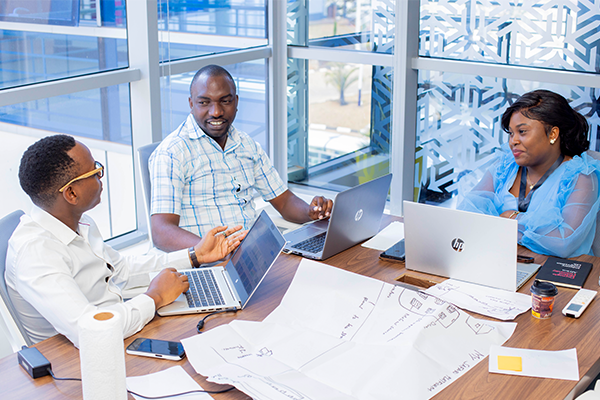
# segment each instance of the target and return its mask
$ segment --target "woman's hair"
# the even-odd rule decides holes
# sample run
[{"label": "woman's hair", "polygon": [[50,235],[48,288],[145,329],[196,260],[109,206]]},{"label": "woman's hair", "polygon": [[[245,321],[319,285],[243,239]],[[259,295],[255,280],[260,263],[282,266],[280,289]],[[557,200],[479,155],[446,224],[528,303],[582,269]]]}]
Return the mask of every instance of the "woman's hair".
[{"label": "woman's hair", "polygon": [[518,98],[503,114],[501,120],[501,126],[504,131],[509,132],[509,128],[511,117],[515,112],[519,112],[527,118],[539,121],[544,124],[546,134],[549,135],[553,127],[558,127],[560,140],[561,152],[563,155],[570,156],[579,155],[590,147],[588,138],[589,125],[585,117],[578,112],[572,109],[565,98],[558,94],[547,90],[536,90],[527,93]]}]

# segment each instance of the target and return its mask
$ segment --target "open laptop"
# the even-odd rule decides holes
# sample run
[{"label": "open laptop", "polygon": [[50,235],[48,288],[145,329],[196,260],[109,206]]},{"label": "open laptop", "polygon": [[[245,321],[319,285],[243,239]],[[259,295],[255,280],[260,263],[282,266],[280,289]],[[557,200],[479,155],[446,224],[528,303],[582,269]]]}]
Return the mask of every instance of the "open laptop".
[{"label": "open laptop", "polygon": [[405,264],[408,269],[507,290],[515,292],[540,269],[540,264],[529,264],[517,263],[517,236],[518,224],[516,220],[405,201],[404,200]]},{"label": "open laptop", "polygon": [[296,254],[310,259],[323,260],[373,236],[379,231],[381,221],[391,181],[392,174],[388,174],[381,177],[346,190],[337,194],[335,199],[333,208],[329,219],[312,222],[285,234],[286,243],[284,252]]},{"label": "open laptop", "polygon": [[226,309],[242,309],[249,301],[284,247],[285,240],[267,213],[263,210],[241,243],[225,266],[200,268],[178,271],[189,276],[190,289],[179,297],[172,303],[157,310],[158,315],[163,316],[216,311]]}]

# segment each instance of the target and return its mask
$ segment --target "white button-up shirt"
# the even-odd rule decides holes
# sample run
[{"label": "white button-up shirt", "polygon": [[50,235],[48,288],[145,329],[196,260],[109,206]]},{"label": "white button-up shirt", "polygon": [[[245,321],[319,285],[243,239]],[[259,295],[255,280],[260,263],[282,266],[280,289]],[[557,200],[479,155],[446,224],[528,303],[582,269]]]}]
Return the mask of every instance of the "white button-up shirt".
[{"label": "white button-up shirt", "polygon": [[101,309],[120,313],[123,319],[123,336],[127,337],[142,329],[155,315],[155,303],[149,296],[139,295],[125,302],[120,292],[130,280],[148,281],[148,272],[162,269],[166,267],[191,268],[186,250],[155,256],[124,257],[105,243],[94,221],[85,215],[81,218],[77,233],[42,209],[34,207],[30,215],[24,215],[10,240],[7,255],[5,277],[11,299],[18,312],[20,320],[32,340],[37,343],[60,332],[78,347],[78,319],[86,313]]}]

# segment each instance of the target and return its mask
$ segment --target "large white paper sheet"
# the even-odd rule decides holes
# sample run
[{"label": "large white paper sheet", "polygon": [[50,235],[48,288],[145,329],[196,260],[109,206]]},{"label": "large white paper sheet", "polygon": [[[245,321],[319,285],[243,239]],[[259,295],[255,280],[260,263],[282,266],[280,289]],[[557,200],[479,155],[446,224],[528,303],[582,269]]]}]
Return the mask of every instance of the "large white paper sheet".
[{"label": "large white paper sheet", "polygon": [[203,388],[191,378],[181,366],[176,366],[165,370],[147,375],[131,377],[126,377],[127,389],[145,397],[141,397],[133,394],[131,395],[137,400],[142,400],[149,397],[152,398],[176,399],[197,400],[209,400],[213,398],[208,394],[200,392],[196,393],[190,393],[183,395],[177,395],[188,391],[203,390]]},{"label": "large white paper sheet", "polygon": [[502,345],[512,334],[517,324],[477,320],[454,306],[436,298],[309,260],[302,260],[291,285],[279,306],[262,323],[236,321],[182,341],[190,362],[197,372],[215,382],[232,384],[254,398],[282,399],[398,399],[400,387],[404,399],[429,399],[486,357],[491,345]]},{"label": "large white paper sheet", "polygon": [[[575,381],[579,381],[579,373],[576,348],[558,351],[548,351],[492,346],[490,349],[489,368],[489,372],[523,376],[570,380]],[[521,370],[500,369],[498,359],[499,356],[519,358]]]},{"label": "large white paper sheet", "polygon": [[432,295],[457,306],[480,314],[503,320],[512,320],[522,313],[525,312],[531,308],[531,296],[520,293],[516,293],[452,279],[447,280],[429,288],[424,293]]},{"label": "large white paper sheet", "polygon": [[398,221],[394,221],[388,225],[388,226],[378,233],[373,237],[362,244],[362,248],[363,247],[369,248],[381,251],[385,251],[404,238],[404,224]]}]

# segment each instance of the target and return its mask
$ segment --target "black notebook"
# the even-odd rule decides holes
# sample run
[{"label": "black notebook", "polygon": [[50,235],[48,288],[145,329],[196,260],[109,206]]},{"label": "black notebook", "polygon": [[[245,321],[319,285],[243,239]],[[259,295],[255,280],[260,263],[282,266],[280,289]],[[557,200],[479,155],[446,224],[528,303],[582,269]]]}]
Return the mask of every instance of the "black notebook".
[{"label": "black notebook", "polygon": [[592,268],[592,263],[553,257],[549,257],[541,268],[536,277],[539,280],[553,283],[558,286],[580,289],[583,285]]}]

